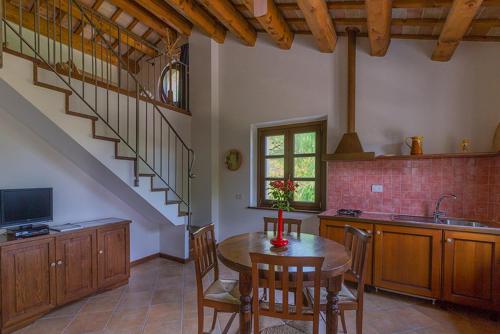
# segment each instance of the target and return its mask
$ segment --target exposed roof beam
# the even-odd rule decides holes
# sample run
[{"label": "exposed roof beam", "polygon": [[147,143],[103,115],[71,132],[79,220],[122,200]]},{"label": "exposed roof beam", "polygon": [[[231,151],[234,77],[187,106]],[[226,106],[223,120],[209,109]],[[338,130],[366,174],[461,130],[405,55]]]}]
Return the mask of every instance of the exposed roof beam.
[{"label": "exposed roof beam", "polygon": [[107,0],[116,6],[121,8],[131,16],[136,18],[144,24],[149,27],[153,29],[159,34],[164,37],[174,39],[176,34],[174,30],[165,23],[136,3],[129,0]]},{"label": "exposed roof beam", "polygon": [[[71,7],[71,16],[81,21],[86,21],[88,17],[94,25],[104,33],[118,40],[119,38],[123,44],[124,43],[142,52],[152,56],[157,53],[155,49],[150,46],[130,31],[126,29],[120,29],[119,34],[116,26],[102,19],[100,19],[93,15],[87,15],[87,17],[83,17],[80,9],[74,4]],[[68,0],[50,0],[49,5],[59,9],[63,12],[68,13],[70,9],[70,5]],[[76,35],[82,35],[80,34],[75,34]],[[83,7],[85,11],[85,7]]]},{"label": "exposed roof beam", "polygon": [[[189,20],[195,25],[200,28],[203,32],[212,38],[219,43],[223,43],[225,39],[226,31],[224,27],[216,20],[211,16],[194,0],[167,0],[167,2],[185,16]],[[149,1],[147,0],[138,0],[141,1]]]},{"label": "exposed roof beam", "polygon": [[216,1],[210,0],[199,0],[207,9],[214,16],[220,21],[247,46],[254,46],[256,41],[257,33],[253,27],[234,6],[229,0],[220,0]]},{"label": "exposed roof beam", "polygon": [[112,15],[110,19],[115,22],[118,18],[123,12],[124,11],[120,8],[117,8],[113,14]]},{"label": "exposed roof beam", "polygon": [[390,43],[392,10],[392,0],[369,0],[365,1],[367,14],[367,21],[368,35],[370,43],[371,55],[374,56],[384,56],[386,53]]},{"label": "exposed roof beam", "polygon": [[[267,8],[268,10],[266,14],[255,18],[256,19],[269,35],[278,45],[281,49],[289,49],[293,42],[294,34],[286,22],[284,18],[272,0],[267,0],[268,2]],[[244,3],[247,9],[253,14],[253,0],[245,0]]]},{"label": "exposed roof beam", "polygon": [[325,0],[298,0],[298,5],[303,13],[308,26],[312,33],[321,52],[333,52],[336,46],[337,38],[332,18],[327,8]]},{"label": "exposed roof beam", "polygon": [[153,0],[134,0],[139,4],[147,10],[158,18],[172,27],[180,33],[187,36],[191,35],[192,28],[192,24],[175,10],[163,1]]},{"label": "exposed roof beam", "polygon": [[[35,20],[35,15],[25,11],[22,16],[22,26],[33,31],[38,30],[41,34],[50,38],[55,38],[55,40],[65,45],[69,45],[69,35],[72,34],[72,46],[82,46],[85,53],[89,54],[95,54],[96,57],[106,62],[116,65],[118,64],[118,58],[114,56],[114,54],[105,47],[98,43],[94,43],[90,40],[83,38],[79,35],[70,32],[65,28],[61,26],[57,27],[52,23],[41,17],[39,19],[37,23]],[[5,17],[9,20],[19,24],[20,21],[19,8],[5,1]]]},{"label": "exposed roof beam", "polygon": [[446,61],[450,60],[453,54],[469,28],[481,5],[482,0],[455,0],[451,8],[438,40],[436,48],[435,48],[432,56],[432,60],[439,61]]},{"label": "exposed roof beam", "polygon": [[[98,11],[98,10],[104,1],[105,0],[96,0],[92,6],[91,7],[92,10]],[[73,33],[80,34],[82,30],[83,30],[85,25],[84,25],[82,21],[81,20],[79,24]]]},{"label": "exposed roof beam", "polygon": [[[448,8],[452,6],[453,0],[393,0],[392,4],[392,8]],[[330,1],[326,3],[329,10],[344,9],[365,9],[365,2],[357,0],[355,1]],[[294,11],[299,10],[297,3],[277,3],[276,6],[283,11]],[[487,7],[493,7],[500,6],[500,0],[484,0],[482,6]],[[247,10],[247,7],[243,4],[234,6],[239,10]]]},{"label": "exposed roof beam", "polygon": [[[425,27],[432,27],[444,25],[446,19],[422,18],[417,18],[413,19],[391,19],[391,26],[400,26]],[[476,19],[472,21],[471,27],[474,29],[488,28],[489,29],[493,27],[500,27],[500,19]],[[366,26],[367,23],[366,18],[335,18],[335,25],[350,26]],[[289,24],[307,24],[306,20],[302,18],[291,18],[285,20]],[[256,19],[253,18],[248,21],[255,23],[259,23]],[[471,35],[481,35],[481,33],[474,33]]]}]

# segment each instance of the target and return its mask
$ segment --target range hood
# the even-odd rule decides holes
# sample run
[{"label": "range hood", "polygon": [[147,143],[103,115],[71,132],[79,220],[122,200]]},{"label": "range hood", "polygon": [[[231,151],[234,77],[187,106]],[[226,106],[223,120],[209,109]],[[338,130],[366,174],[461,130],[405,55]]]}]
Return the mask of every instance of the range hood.
[{"label": "range hood", "polygon": [[356,37],[358,32],[358,28],[347,28],[348,38],[348,89],[347,112],[347,118],[348,122],[347,127],[347,133],[344,134],[334,154],[328,155],[328,160],[370,160],[375,158],[375,152],[364,152],[363,148],[359,139],[358,135],[355,130],[355,101],[356,79]]}]

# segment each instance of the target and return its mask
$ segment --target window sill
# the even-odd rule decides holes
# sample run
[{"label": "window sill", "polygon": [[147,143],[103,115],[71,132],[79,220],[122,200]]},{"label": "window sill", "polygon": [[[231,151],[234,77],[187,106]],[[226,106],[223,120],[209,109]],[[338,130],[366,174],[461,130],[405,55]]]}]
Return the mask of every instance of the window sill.
[{"label": "window sill", "polygon": [[[290,211],[292,213],[296,212],[297,213],[305,213],[318,214],[324,211],[322,210],[309,210],[298,209]],[[266,207],[248,206],[247,209],[263,210],[274,211],[278,211],[278,209],[274,208]]]}]

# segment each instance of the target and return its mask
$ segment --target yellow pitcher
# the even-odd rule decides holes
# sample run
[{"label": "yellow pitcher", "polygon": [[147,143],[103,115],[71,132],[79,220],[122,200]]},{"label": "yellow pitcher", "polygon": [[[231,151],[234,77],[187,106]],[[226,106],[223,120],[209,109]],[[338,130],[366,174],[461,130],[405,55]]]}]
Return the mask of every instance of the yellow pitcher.
[{"label": "yellow pitcher", "polygon": [[[405,140],[406,145],[411,149],[410,155],[422,155],[423,153],[423,141],[424,137],[422,136],[413,136],[411,137],[407,137]],[[411,144],[410,145],[409,140],[411,140]]]}]

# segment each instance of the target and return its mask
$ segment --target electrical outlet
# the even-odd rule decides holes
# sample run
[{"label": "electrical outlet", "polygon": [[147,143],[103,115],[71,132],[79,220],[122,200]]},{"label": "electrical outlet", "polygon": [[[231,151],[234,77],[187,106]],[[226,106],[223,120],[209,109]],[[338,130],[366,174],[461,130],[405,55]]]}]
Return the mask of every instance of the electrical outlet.
[{"label": "electrical outlet", "polygon": [[371,191],[375,193],[382,193],[383,191],[383,185],[379,185],[375,184],[371,186]]},{"label": "electrical outlet", "polygon": [[238,193],[236,194],[235,195],[235,199],[237,200],[241,200],[242,198],[242,194]]}]

